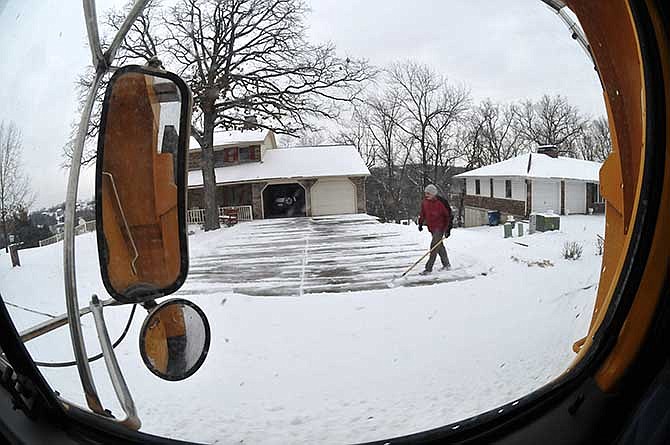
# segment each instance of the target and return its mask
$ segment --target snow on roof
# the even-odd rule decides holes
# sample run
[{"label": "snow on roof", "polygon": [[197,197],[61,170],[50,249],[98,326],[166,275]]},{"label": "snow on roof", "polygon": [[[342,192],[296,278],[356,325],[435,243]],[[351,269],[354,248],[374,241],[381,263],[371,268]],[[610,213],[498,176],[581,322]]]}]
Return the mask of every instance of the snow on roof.
[{"label": "snow on roof", "polygon": [[[217,184],[248,182],[273,179],[345,176],[366,176],[371,175],[369,171],[355,147],[347,145],[340,145],[336,146],[323,146],[277,149],[267,149],[262,162],[252,162],[216,168],[215,173]],[[189,187],[203,185],[201,170],[189,171],[188,183]]]},{"label": "snow on roof", "polygon": [[[268,135],[269,130],[265,129],[257,129],[253,130],[241,130],[219,131],[214,132],[213,139],[213,146],[220,146],[242,144],[251,144],[255,143],[262,144]],[[189,149],[194,150],[200,149],[200,145],[193,136],[191,136]]]},{"label": "snow on roof", "polygon": [[553,158],[544,154],[528,153],[507,160],[456,175],[460,178],[477,177],[518,177],[544,179],[569,179],[599,183],[599,174],[602,164],[598,162],[588,161],[564,157]]}]

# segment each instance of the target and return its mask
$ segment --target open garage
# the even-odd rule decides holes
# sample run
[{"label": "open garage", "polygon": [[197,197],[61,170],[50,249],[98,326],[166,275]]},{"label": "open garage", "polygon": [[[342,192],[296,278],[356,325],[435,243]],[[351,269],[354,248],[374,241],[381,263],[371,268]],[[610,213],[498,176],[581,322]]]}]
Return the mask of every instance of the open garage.
[{"label": "open garage", "polygon": [[268,185],[263,191],[264,218],[289,217],[306,216],[306,209],[305,190],[299,183],[289,183],[285,184],[276,184]]}]

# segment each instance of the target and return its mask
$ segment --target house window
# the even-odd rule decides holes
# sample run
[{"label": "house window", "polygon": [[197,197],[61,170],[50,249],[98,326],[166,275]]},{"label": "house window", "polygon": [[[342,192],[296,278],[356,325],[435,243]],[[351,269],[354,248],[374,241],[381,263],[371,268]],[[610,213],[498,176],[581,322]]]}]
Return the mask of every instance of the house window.
[{"label": "house window", "polygon": [[248,161],[251,159],[250,152],[250,147],[241,147],[239,150],[239,159],[241,162]]},{"label": "house window", "polygon": [[481,193],[481,188],[480,181],[481,180],[477,179],[475,181],[475,193],[476,195],[480,195]]},{"label": "house window", "polygon": [[232,147],[228,148],[224,148],[224,163],[233,163],[238,161],[238,148],[236,147]]},{"label": "house window", "polygon": [[250,161],[255,161],[260,160],[260,146],[250,146],[248,147],[241,147],[239,150],[239,159],[241,162]]},{"label": "house window", "polygon": [[505,197],[511,199],[512,197],[512,185],[511,180],[505,180]]}]

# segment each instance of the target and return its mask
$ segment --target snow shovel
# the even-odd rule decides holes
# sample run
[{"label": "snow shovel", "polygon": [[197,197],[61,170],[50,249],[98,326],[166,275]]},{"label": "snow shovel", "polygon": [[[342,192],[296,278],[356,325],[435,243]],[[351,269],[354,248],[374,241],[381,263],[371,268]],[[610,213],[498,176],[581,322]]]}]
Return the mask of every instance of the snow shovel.
[{"label": "snow shovel", "polygon": [[439,242],[428,251],[425,253],[413,264],[401,275],[399,277],[393,278],[389,284],[390,287],[393,287],[395,281],[400,279],[404,277],[415,267],[427,256],[433,252],[436,249],[443,244],[444,238],[442,238]]}]

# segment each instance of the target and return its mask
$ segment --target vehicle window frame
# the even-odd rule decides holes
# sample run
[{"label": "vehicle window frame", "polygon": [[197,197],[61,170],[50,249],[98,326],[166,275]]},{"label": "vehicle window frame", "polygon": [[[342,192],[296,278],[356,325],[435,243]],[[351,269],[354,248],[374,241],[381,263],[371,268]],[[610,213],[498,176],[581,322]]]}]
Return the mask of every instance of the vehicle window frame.
[{"label": "vehicle window frame", "polygon": [[[653,150],[660,140],[665,141],[665,132],[661,125],[657,125],[658,116],[665,116],[664,95],[654,94],[654,87],[663,83],[661,67],[654,66],[658,52],[646,5],[641,2],[629,2],[640,44],[646,94],[645,109],[646,113],[645,152],[640,196],[646,205],[637,205],[634,224],[631,228],[633,241],[625,256],[623,270],[618,278],[613,297],[605,312],[605,319],[593,336],[593,344],[582,359],[559,378],[514,401],[469,418],[430,430],[386,440],[396,442],[418,441],[423,439],[442,440],[466,440],[478,434],[501,434],[515,421],[533,415],[548,404],[563,398],[601,364],[613,346],[629,311],[639,286],[646,261],[645,251],[651,243],[659,210],[660,193],[656,193],[659,181],[663,181],[665,153],[661,150]],[[74,421],[79,427],[90,429],[93,434],[107,433],[137,443],[141,439],[146,443],[182,444],[187,442],[155,436],[142,432],[130,431],[74,406],[66,412],[56,395],[37,368],[21,340],[0,294],[0,330],[7,334],[0,337],[0,345],[13,369],[33,382],[46,408],[66,422]]]}]

